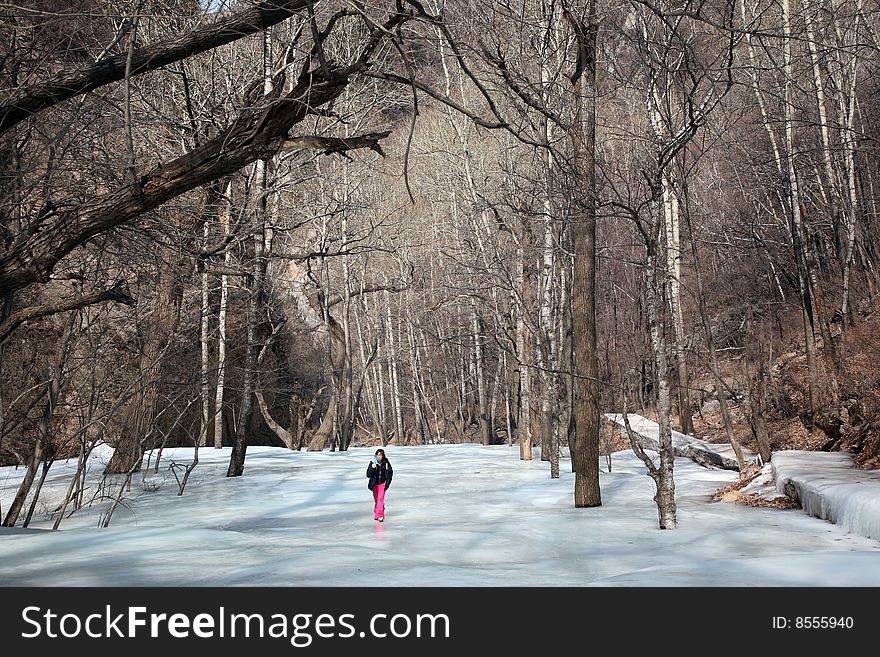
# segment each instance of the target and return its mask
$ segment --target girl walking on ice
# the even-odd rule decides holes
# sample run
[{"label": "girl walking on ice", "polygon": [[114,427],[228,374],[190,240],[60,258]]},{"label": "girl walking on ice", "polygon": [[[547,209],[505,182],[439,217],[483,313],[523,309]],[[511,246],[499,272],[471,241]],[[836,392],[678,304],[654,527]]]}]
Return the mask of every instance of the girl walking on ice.
[{"label": "girl walking on ice", "polygon": [[368,487],[373,492],[374,502],[374,519],[380,522],[384,522],[384,512],[385,508],[384,503],[385,493],[390,486],[393,474],[392,466],[388,460],[383,449],[378,448],[367,468],[366,475],[369,479]]}]

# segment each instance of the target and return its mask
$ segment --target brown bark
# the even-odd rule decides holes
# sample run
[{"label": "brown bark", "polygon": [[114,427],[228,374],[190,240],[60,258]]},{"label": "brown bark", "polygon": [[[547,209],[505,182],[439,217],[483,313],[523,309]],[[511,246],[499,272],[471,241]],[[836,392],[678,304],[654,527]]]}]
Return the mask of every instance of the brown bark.
[{"label": "brown bark", "polygon": [[301,430],[303,417],[302,414],[302,399],[295,391],[289,400],[288,409],[290,420],[290,433],[293,437],[293,442],[288,448],[292,450],[297,449],[297,441]]},{"label": "brown bark", "polygon": [[574,191],[575,209],[572,226],[574,260],[571,304],[575,381],[575,418],[576,425],[575,448],[572,456],[575,472],[574,507],[592,507],[601,505],[599,481],[599,423],[598,358],[595,296],[596,274],[596,164],[595,160],[596,84],[596,44],[598,25],[595,0],[589,0],[585,24],[579,24],[581,57],[584,69],[573,83],[577,106],[575,119],[569,131],[578,183]]}]

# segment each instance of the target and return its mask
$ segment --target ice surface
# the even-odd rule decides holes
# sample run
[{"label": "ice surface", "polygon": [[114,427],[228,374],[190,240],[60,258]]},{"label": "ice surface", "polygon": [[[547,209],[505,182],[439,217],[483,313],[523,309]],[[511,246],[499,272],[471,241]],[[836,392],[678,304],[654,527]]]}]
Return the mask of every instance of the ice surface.
[{"label": "ice surface", "polygon": [[[574,476],[564,459],[559,480],[551,480],[546,461],[520,461],[517,446],[443,445],[386,448],[395,470],[384,524],[373,522],[365,469],[373,448],[357,448],[344,452],[293,452],[279,448],[250,447],[243,477],[225,478],[230,450],[203,449],[184,496],[177,497],[175,480],[167,468],[171,459],[183,463],[192,458],[192,449],[167,450],[158,474],[150,473],[145,487],[139,474],[108,529],[96,529],[106,499],[64,520],[58,532],[47,531],[53,520],[45,511],[58,504],[76,463],[57,463],[50,471],[45,508],[41,505],[29,531],[0,529],[0,584],[30,586],[627,586],[880,586],[880,543],[796,510],[765,509],[711,501],[713,491],[736,480],[737,472],[704,468],[687,459],[675,460],[679,529],[659,531],[652,479],[632,452],[614,453],[612,472],[601,472],[602,507],[573,509]],[[25,470],[4,467],[0,471],[0,498],[5,511]],[[88,484],[92,494],[109,451],[97,452]]]}]

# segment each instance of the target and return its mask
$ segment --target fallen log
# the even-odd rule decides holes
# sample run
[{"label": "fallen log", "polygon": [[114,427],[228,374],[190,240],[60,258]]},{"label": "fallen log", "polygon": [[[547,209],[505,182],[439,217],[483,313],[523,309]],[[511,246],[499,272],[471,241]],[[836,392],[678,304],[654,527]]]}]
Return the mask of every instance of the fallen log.
[{"label": "fallen log", "polygon": [[[704,467],[739,471],[737,460],[733,455],[727,455],[721,452],[730,449],[728,445],[717,445],[673,431],[672,434],[673,452],[676,457],[689,458]],[[628,414],[631,429],[636,439],[644,449],[659,452],[659,426],[654,422],[637,414]],[[604,418],[610,430],[627,439],[623,416],[618,414],[605,414]],[[751,458],[750,454],[747,459]]]}]

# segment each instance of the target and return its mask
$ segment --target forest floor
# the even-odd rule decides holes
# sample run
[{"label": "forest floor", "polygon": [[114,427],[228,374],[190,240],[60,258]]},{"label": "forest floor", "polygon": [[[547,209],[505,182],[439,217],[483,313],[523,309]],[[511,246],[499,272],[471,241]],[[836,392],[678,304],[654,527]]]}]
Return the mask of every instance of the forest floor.
[{"label": "forest floor", "polygon": [[[861,308],[858,324],[841,337],[838,324],[832,331],[841,364],[837,375],[827,362],[820,362],[821,407],[825,414],[837,418],[846,416],[846,422],[839,428],[833,423],[828,433],[812,422],[808,410],[808,372],[803,340],[793,329],[789,334],[793,337],[776,345],[778,355],[772,358],[769,376],[766,418],[772,450],[843,451],[852,453],[859,467],[867,469],[880,468],[880,369],[876,366],[880,359],[880,304]],[[694,436],[714,443],[727,442],[718,402],[710,398],[694,414]],[[745,447],[758,451],[746,414],[746,406],[740,397],[728,399],[736,436]],[[724,376],[729,385],[741,393],[747,385],[742,361],[729,357],[724,363]],[[713,389],[715,385],[705,378],[696,384]],[[681,425],[675,417],[674,425],[676,429]]]}]

